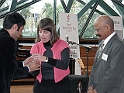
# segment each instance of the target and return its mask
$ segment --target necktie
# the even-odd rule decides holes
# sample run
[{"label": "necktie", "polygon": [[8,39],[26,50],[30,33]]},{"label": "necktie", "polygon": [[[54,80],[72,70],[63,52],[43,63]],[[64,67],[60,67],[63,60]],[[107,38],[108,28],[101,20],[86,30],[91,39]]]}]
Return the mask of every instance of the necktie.
[{"label": "necktie", "polygon": [[99,58],[102,52],[104,45],[104,41],[101,41],[100,45],[98,49],[97,56],[97,58]]}]

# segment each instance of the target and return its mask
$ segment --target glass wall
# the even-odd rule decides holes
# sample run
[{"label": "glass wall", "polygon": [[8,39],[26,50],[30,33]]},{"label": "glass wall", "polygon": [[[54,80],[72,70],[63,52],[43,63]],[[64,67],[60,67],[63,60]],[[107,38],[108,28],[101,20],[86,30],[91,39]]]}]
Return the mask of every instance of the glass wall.
[{"label": "glass wall", "polygon": [[[54,7],[53,4],[54,6],[53,1],[55,0],[42,0],[30,6],[19,11],[17,11],[21,14],[22,14],[26,21],[26,25],[25,28],[23,32],[23,37],[36,37],[36,31],[37,25],[40,20],[41,19],[45,17],[49,17],[53,19],[54,11],[53,12]],[[82,28],[85,26],[86,22],[89,17],[89,13],[90,14],[92,10],[90,7],[78,20],[78,28],[79,34],[83,31],[84,33],[82,37],[83,38],[96,38],[95,34],[94,33],[94,29],[93,25],[94,21],[100,14],[97,12],[94,13],[85,30]],[[77,14],[84,8],[87,3],[91,1],[92,0],[82,0],[83,2],[83,4],[79,3],[78,0],[74,0],[74,1],[70,10],[70,13]],[[63,7],[60,1],[62,0],[56,0],[56,23],[57,31],[59,27],[58,21],[59,23],[58,17],[58,13],[61,12],[65,12]],[[106,3],[119,14],[119,13],[116,8],[113,4],[111,0],[104,0],[105,4]],[[99,11],[100,11],[104,14],[105,14],[109,15],[108,14],[102,7],[98,5],[96,9]],[[9,5],[12,0],[6,0],[6,2],[0,7],[3,8],[8,6],[9,8]],[[0,19],[0,28],[2,28],[2,25],[3,19]],[[64,0],[64,1],[67,7],[67,5],[69,0]],[[24,3],[31,1],[32,0],[26,0]],[[10,9],[7,10],[3,12],[2,13],[6,12]],[[122,0],[122,3],[124,3],[124,0]],[[18,0],[18,2],[20,1],[22,0]],[[90,6],[93,7],[93,6],[94,5]]]},{"label": "glass wall", "polygon": [[[27,25],[26,23],[25,30],[23,32],[23,36],[34,37],[36,36],[36,31],[37,25],[40,19],[44,18],[45,17],[49,17],[53,19],[53,3],[52,1],[54,0],[50,0],[52,2],[48,2],[50,1],[48,0],[43,0],[33,5],[28,7],[28,8],[21,10],[20,13],[25,17],[26,21]],[[99,16],[99,14],[97,13],[95,13],[92,18],[88,25],[88,26],[83,36],[83,38],[96,38],[96,36],[94,34],[93,21],[94,23],[95,18]],[[88,11],[86,11],[86,13],[81,16],[82,17],[78,19],[78,27],[79,29],[78,28],[79,33],[81,32],[84,25],[87,19],[89,14],[90,14],[91,10],[92,9],[88,9]],[[71,8],[70,13],[76,14],[86,5],[83,5],[75,0],[73,3],[73,4]],[[56,11],[56,23],[57,31],[59,27],[57,26],[59,25],[58,22],[59,22],[58,17],[58,13],[60,12],[64,12],[64,10],[62,4],[61,5],[60,0],[57,0]],[[86,0],[83,2],[87,2],[90,0]],[[68,0],[67,1],[65,0],[66,5],[67,3]],[[29,12],[24,12],[27,10]]]}]

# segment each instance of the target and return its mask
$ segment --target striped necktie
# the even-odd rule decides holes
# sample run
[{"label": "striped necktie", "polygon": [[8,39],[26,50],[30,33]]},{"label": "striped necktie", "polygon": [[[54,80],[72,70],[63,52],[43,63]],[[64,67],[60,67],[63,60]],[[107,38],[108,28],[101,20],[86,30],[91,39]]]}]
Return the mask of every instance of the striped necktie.
[{"label": "striped necktie", "polygon": [[97,58],[99,59],[100,56],[102,52],[104,45],[104,41],[101,41],[99,48],[98,47]]}]

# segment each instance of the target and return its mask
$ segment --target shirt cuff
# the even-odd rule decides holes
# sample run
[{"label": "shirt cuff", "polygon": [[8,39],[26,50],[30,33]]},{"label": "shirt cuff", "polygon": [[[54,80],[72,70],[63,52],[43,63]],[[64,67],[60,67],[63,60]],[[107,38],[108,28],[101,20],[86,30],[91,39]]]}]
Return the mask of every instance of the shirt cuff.
[{"label": "shirt cuff", "polygon": [[30,69],[29,66],[25,66],[24,63],[24,61],[22,61],[23,67],[28,67],[30,73]]},{"label": "shirt cuff", "polygon": [[24,66],[27,67],[28,67],[30,73],[30,69],[29,66]]}]

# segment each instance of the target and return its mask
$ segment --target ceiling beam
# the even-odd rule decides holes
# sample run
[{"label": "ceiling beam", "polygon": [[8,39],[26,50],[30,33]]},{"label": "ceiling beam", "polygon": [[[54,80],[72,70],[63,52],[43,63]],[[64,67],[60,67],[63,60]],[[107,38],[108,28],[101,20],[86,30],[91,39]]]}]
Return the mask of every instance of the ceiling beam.
[{"label": "ceiling beam", "polygon": [[123,29],[124,27],[124,6],[120,1],[112,0],[113,3],[117,9],[121,16],[123,20]]},{"label": "ceiling beam", "polygon": [[15,9],[5,13],[0,15],[0,19],[3,18],[4,18],[4,16],[12,12],[21,10],[27,7],[28,7],[33,4],[42,0],[32,0],[32,1],[20,6],[15,8]]},{"label": "ceiling beam", "polygon": [[98,0],[92,0],[86,4],[83,8],[77,15],[78,15],[78,20],[90,7]]},{"label": "ceiling beam", "polygon": [[102,0],[101,0],[99,5],[110,15],[115,16],[119,16],[118,13],[117,13],[107,4]]},{"label": "ceiling beam", "polygon": [[85,31],[89,23],[92,18],[93,15],[96,10],[96,9],[99,4],[100,0],[96,0],[98,1],[93,5],[93,8],[86,21],[84,25],[80,34],[79,33],[79,38],[81,38]]}]

